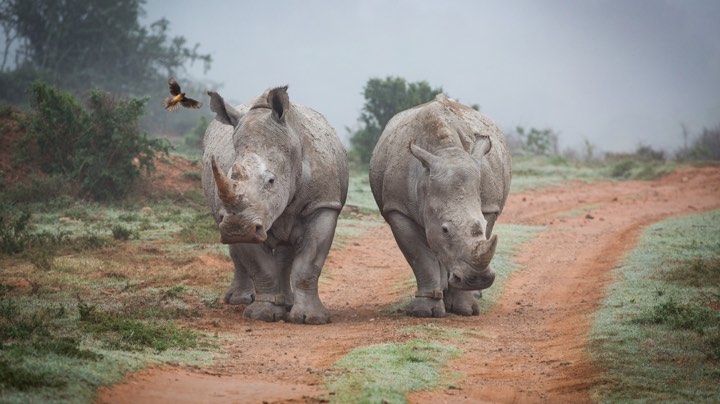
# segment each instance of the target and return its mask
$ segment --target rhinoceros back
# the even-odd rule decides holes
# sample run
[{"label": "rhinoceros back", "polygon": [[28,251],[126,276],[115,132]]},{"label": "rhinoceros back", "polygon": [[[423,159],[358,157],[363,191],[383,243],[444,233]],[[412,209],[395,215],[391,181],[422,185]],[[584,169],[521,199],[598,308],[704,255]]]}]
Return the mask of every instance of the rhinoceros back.
[{"label": "rhinoceros back", "polygon": [[489,152],[481,159],[483,211],[500,212],[507,198],[510,185],[511,169],[510,158],[503,135],[494,122],[477,111],[449,99],[440,94],[435,100],[399,113],[390,120],[377,143],[370,164],[370,183],[373,194],[382,214],[395,210],[419,221],[419,200],[416,192],[417,182],[423,171],[421,163],[410,154],[409,147],[410,141],[432,153],[440,149],[450,147],[463,147],[459,136],[464,135],[473,143],[484,137],[490,138],[492,146]]}]

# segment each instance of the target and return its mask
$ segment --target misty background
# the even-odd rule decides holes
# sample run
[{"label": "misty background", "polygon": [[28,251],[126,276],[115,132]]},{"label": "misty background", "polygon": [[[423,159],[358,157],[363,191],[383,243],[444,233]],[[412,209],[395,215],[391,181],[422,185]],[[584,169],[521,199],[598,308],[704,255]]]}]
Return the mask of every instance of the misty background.
[{"label": "misty background", "polygon": [[186,37],[189,43],[200,43],[199,50],[212,56],[212,68],[205,73],[201,62],[187,68],[190,78],[213,83],[226,98],[238,103],[250,99],[269,87],[288,84],[291,101],[306,105],[324,114],[347,146],[348,128],[355,131],[363,104],[363,87],[370,77],[400,76],[411,82],[424,80],[467,104],[476,104],[506,132],[517,126],[551,128],[559,134],[560,149],[580,147],[586,139],[602,151],[631,151],[642,143],[673,152],[683,146],[683,124],[691,136],[720,123],[720,1],[446,1],[363,1],[341,2],[320,0],[259,2],[177,0],[171,3],[153,0],[145,4],[146,15],[141,20],[145,25],[164,17],[170,21],[169,33]]}]

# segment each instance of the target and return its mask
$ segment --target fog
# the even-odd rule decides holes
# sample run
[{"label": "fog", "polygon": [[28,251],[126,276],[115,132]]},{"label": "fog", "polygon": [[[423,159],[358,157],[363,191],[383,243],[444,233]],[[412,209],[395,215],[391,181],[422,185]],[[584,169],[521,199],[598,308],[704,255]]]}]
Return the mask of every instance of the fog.
[{"label": "fog", "polygon": [[291,101],[306,105],[322,113],[346,141],[348,127],[355,130],[363,101],[363,85],[372,77],[400,76],[410,81],[426,80],[462,102],[480,104],[481,110],[506,131],[517,126],[551,128],[560,133],[560,148],[581,148],[585,138],[603,151],[632,151],[641,143],[673,152],[683,144],[681,123],[693,134],[720,123],[720,1],[413,1],[323,1],[317,0],[260,2],[178,0],[171,3],[153,0],[147,2],[144,24],[166,16],[173,34],[185,36],[190,44],[199,43],[201,52],[213,55],[212,69],[204,73],[200,64],[187,70],[191,78],[222,83],[220,94],[238,102],[253,97],[269,87],[288,84]]}]

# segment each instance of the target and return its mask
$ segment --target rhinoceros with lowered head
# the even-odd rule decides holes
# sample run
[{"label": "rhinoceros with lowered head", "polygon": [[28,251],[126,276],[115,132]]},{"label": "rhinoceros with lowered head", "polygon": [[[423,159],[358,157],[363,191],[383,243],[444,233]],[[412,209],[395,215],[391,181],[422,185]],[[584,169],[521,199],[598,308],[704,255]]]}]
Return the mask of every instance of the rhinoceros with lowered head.
[{"label": "rhinoceros with lowered head", "polygon": [[495,275],[490,263],[497,245],[497,236],[492,234],[493,227],[502,210],[508,195],[511,177],[511,161],[503,135],[496,125],[484,115],[441,94],[430,102],[399,113],[389,121],[374,149],[370,164],[370,186],[381,213],[389,224],[398,245],[413,270],[417,283],[415,298],[406,309],[409,315],[421,317],[439,317],[448,312],[464,315],[479,315],[478,292],[492,285]]},{"label": "rhinoceros with lowered head", "polygon": [[296,323],[321,324],[330,322],[330,315],[318,297],[318,279],[332,243],[338,216],[346,200],[348,181],[346,153],[335,132],[320,113],[289,101],[287,86],[267,90],[252,102],[233,108],[217,92],[209,92],[211,110],[217,115],[206,130],[203,142],[203,164],[202,183],[207,200],[218,226],[222,242],[229,245],[230,255],[234,264],[234,278],[224,300],[230,304],[248,304],[244,311],[244,317],[267,321],[285,320]]}]

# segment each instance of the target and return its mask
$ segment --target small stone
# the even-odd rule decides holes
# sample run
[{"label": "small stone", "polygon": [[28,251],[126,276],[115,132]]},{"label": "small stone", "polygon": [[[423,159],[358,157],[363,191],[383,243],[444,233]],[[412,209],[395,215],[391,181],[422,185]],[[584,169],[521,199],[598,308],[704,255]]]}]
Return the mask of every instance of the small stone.
[{"label": "small stone", "polygon": [[586,214],[585,218],[590,220],[594,219],[594,216],[589,213],[587,214]]}]

